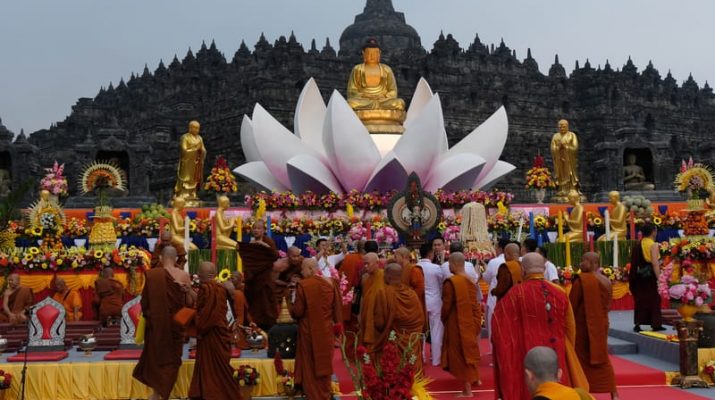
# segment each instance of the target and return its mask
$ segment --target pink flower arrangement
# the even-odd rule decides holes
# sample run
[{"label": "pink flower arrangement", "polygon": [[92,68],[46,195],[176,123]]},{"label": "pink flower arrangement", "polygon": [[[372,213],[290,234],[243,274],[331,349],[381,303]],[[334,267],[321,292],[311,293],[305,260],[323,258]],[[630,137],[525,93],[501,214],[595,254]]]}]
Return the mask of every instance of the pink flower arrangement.
[{"label": "pink flower arrangement", "polygon": [[376,231],[375,236],[375,240],[380,244],[386,244],[391,245],[399,241],[399,236],[396,230],[389,226],[383,226]]},{"label": "pink flower arrangement", "polygon": [[659,277],[658,290],[661,297],[668,299],[672,302],[683,304],[699,306],[710,302],[712,295],[712,291],[707,283],[700,282],[697,278],[690,274],[689,268],[690,268],[689,262],[683,263],[683,275],[679,282],[670,282],[673,271],[673,264],[669,263],[664,269]]},{"label": "pink flower arrangement", "polygon": [[347,277],[344,273],[340,272],[333,268],[330,269],[331,277],[339,283],[339,289],[341,296],[341,300],[343,305],[351,304],[353,300],[354,296],[354,289],[350,285],[348,281]]},{"label": "pink flower arrangement", "polygon": [[461,230],[460,226],[456,225],[452,225],[447,227],[443,233],[443,236],[444,240],[449,241],[456,241],[460,240],[460,234]]},{"label": "pink flower arrangement", "polygon": [[349,238],[354,241],[360,240],[367,237],[367,230],[363,224],[355,224],[349,229],[348,234]]},{"label": "pink flower arrangement", "polygon": [[68,185],[66,177],[63,175],[64,169],[64,164],[59,164],[55,160],[53,167],[45,169],[46,175],[41,179],[40,184],[41,189],[47,190],[52,194],[58,196],[64,196],[68,195]]}]

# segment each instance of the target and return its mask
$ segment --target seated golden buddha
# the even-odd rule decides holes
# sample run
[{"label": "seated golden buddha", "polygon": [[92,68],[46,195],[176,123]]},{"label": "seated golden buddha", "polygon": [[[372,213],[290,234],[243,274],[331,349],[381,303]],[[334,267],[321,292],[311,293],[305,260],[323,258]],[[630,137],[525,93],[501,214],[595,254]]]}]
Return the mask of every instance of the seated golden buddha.
[{"label": "seated golden buddha", "polygon": [[348,96],[347,101],[370,133],[402,133],[405,129],[401,126],[406,117],[404,100],[397,97],[397,88],[394,74],[389,66],[380,63],[381,51],[375,39],[369,39],[363,48],[363,63],[356,65],[353,69],[349,79],[347,92]]}]

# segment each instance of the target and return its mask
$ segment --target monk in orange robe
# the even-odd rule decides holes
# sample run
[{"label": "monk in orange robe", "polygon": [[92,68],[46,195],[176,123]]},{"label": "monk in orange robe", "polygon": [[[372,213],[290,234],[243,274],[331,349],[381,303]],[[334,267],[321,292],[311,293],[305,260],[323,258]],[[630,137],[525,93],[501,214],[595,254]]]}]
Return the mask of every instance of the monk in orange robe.
[{"label": "monk in orange robe", "polygon": [[77,321],[81,320],[82,314],[81,310],[82,302],[78,292],[69,288],[63,278],[57,277],[55,280],[55,292],[52,298],[59,303],[65,308],[67,321]]},{"label": "monk in orange robe", "polygon": [[110,318],[117,318],[121,317],[121,312],[123,304],[123,298],[124,288],[121,282],[113,278],[113,269],[108,267],[103,270],[101,275],[102,277],[95,282],[95,297],[94,301],[98,309],[98,317],[102,324],[106,324]]},{"label": "monk in orange robe", "polygon": [[246,331],[240,327],[251,326],[255,326],[250,315],[249,308],[244,292],[243,275],[238,271],[233,271],[231,281],[233,301],[233,306],[232,310],[236,324],[238,324],[238,329],[234,331],[238,333],[238,347],[241,349],[251,349],[251,348],[246,339]]},{"label": "monk in orange robe", "polygon": [[491,294],[499,300],[504,297],[510,288],[522,282],[522,272],[521,265],[519,261],[519,245],[515,243],[509,243],[504,250],[504,255],[505,263],[499,266],[497,274],[497,282],[496,287],[492,290]]},{"label": "monk in orange robe", "polygon": [[298,339],[295,362],[295,383],[300,385],[307,399],[316,400],[326,400],[331,398],[331,380],[333,372],[332,362],[334,347],[334,329],[334,325],[342,320],[340,296],[335,285],[330,281],[321,277],[317,260],[310,258],[303,261],[302,279],[297,285],[295,292],[295,301],[290,307],[290,313],[298,322]]},{"label": "monk in orange robe", "polygon": [[573,282],[569,297],[573,308],[576,324],[575,350],[587,379],[592,393],[611,393],[612,399],[618,399],[618,396],[613,368],[609,358],[607,340],[609,328],[608,314],[612,297],[612,292],[610,280],[598,272],[601,257],[596,253],[590,252],[583,255],[580,266],[581,272]]},{"label": "monk in orange robe", "polygon": [[465,271],[465,256],[458,251],[449,255],[449,268],[453,275],[444,282],[442,290],[442,301],[441,318],[444,325],[444,334],[441,355],[441,367],[465,384],[460,396],[467,397],[472,397],[472,383],[480,384],[479,365],[480,359],[479,338],[481,330],[481,307],[477,300],[477,287]]},{"label": "monk in orange robe", "polygon": [[358,310],[353,306],[358,299],[355,291],[359,290],[360,282],[360,274],[364,265],[365,245],[365,240],[359,240],[356,244],[356,251],[345,256],[341,263],[336,266],[340,274],[344,274],[347,281],[347,291],[353,290],[353,301],[342,305],[342,313],[344,330],[352,333],[345,336],[347,354],[352,360],[354,355],[352,351],[355,347],[355,342],[356,336],[359,330],[357,314],[353,312]]},{"label": "monk in orange robe", "polygon": [[366,348],[370,352],[374,352],[374,347],[383,340],[383,336],[390,333],[385,331],[386,325],[376,324],[376,315],[384,315],[388,312],[384,309],[376,310],[379,305],[386,305],[385,301],[377,301],[384,296],[384,270],[379,267],[380,262],[377,254],[371,252],[364,255],[365,267],[365,271],[362,277],[361,282],[362,298],[360,303],[359,322],[358,343]]},{"label": "monk in orange robe", "polygon": [[237,249],[242,259],[245,284],[245,297],[250,300],[249,309],[255,323],[266,332],[275,324],[278,314],[278,309],[275,295],[274,264],[279,258],[278,253],[269,243],[262,240],[269,240],[271,239],[263,236],[263,239],[254,241],[250,243],[239,243]]},{"label": "monk in orange robe", "polygon": [[198,275],[201,283],[197,299],[197,313],[195,319],[196,328],[198,333],[197,341],[196,359],[188,396],[192,399],[231,400],[241,398],[238,382],[233,377],[233,369],[230,364],[231,352],[231,335],[226,317],[228,311],[227,304],[229,293],[227,289],[215,281],[216,268],[213,263],[205,261],[199,265]]},{"label": "monk in orange robe", "polygon": [[559,366],[564,372],[562,379],[565,385],[582,388],[588,391],[588,384],[574,349],[575,331],[575,322],[570,303],[563,289],[544,279],[545,259],[537,253],[528,253],[522,259],[522,267],[524,271],[524,282],[511,288],[503,298],[497,302],[492,320],[494,357],[495,396],[504,400],[520,400],[530,398],[524,379],[524,358],[530,349],[537,346],[546,346],[555,350],[558,356]]},{"label": "monk in orange robe", "polygon": [[177,378],[178,372],[182,363],[181,359],[184,339],[182,327],[174,321],[173,317],[183,306],[189,306],[193,304],[195,294],[191,287],[191,282],[187,273],[176,267],[177,255],[174,247],[168,246],[163,251],[161,257],[161,267],[148,270],[145,274],[145,283],[142,293],[141,303],[143,316],[146,321],[144,346],[139,360],[133,371],[133,377],[153,390],[149,400],[168,399]]},{"label": "monk in orange robe", "polygon": [[412,255],[409,249],[405,247],[400,247],[395,252],[395,261],[402,267],[402,283],[414,290],[422,306],[423,313],[426,314],[425,303],[425,285],[424,274],[421,267],[412,262]]},{"label": "monk in orange robe", "polygon": [[593,397],[587,392],[580,388],[575,389],[558,383],[560,379],[562,372],[559,368],[558,356],[555,351],[551,348],[543,346],[537,346],[528,351],[524,361],[526,384],[534,400],[593,400]]},{"label": "monk in orange robe", "polygon": [[3,306],[0,315],[0,322],[15,324],[23,324],[27,319],[25,311],[34,304],[34,296],[31,289],[20,285],[20,276],[14,272],[7,277],[7,288],[3,295]]},{"label": "monk in orange robe", "polygon": [[[376,320],[382,317],[382,321],[375,322],[377,325],[384,326],[389,338],[389,332],[394,331],[397,337],[397,345],[402,353],[414,354],[416,358],[414,368],[415,373],[422,371],[422,335],[425,324],[425,317],[416,292],[404,284],[402,267],[396,263],[386,265],[384,274],[386,286],[384,291],[385,296],[379,296],[378,301],[384,301],[386,305],[377,305],[376,310],[388,310],[385,315],[375,315]],[[383,341],[376,346],[379,351],[386,343],[383,336]]]}]

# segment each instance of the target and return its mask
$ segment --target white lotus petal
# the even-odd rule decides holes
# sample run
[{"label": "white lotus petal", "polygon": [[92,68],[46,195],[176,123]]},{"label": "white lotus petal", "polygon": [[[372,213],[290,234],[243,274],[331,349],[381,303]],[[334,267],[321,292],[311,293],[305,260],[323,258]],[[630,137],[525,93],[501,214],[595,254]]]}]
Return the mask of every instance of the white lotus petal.
[{"label": "white lotus petal", "polygon": [[283,192],[289,189],[278,181],[267,167],[265,163],[260,161],[258,162],[249,162],[234,169],[233,172],[258,185],[269,191]]},{"label": "white lotus petal", "polygon": [[477,179],[477,181],[484,179],[491,170],[497,163],[502,152],[507,139],[508,129],[508,120],[506,112],[503,105],[485,121],[458,143],[449,151],[449,155],[463,153],[476,153],[486,160],[486,164]]},{"label": "white lotus petal", "polygon": [[473,187],[473,189],[477,189],[484,190],[488,189],[499,180],[504,176],[517,168],[513,165],[503,161],[497,161],[496,165],[483,177],[480,177],[479,179]]},{"label": "white lotus petal", "polygon": [[433,192],[440,188],[444,190],[453,191],[463,190],[472,186],[485,164],[485,160],[481,157],[475,154],[463,153],[444,158],[438,163],[434,164],[430,177],[424,185],[425,190]]},{"label": "white lotus petal", "polygon": [[394,152],[389,152],[380,162],[375,168],[363,192],[370,192],[376,190],[382,192],[386,192],[398,188],[402,188],[406,186],[408,174],[406,170]]},{"label": "white lotus petal", "polygon": [[408,173],[415,172],[423,179],[428,176],[433,164],[438,158],[443,150],[442,144],[446,139],[441,104],[439,95],[434,95],[416,119],[405,131],[403,135],[394,148],[394,152]]},{"label": "white lotus petal", "polygon": [[317,151],[305,144],[296,136],[289,131],[274,118],[262,107],[256,103],[252,117],[254,137],[261,159],[277,180],[287,187],[290,187],[290,180],[288,176],[287,165],[288,160],[297,155],[304,154],[320,159],[321,157]]},{"label": "white lotus petal", "polygon": [[407,111],[406,119],[403,125],[406,127],[413,122],[432,98],[433,94],[428,82],[424,78],[420,78]]},{"label": "white lotus petal", "polygon": [[370,134],[371,139],[375,144],[380,154],[383,158],[390,152],[394,149],[396,144],[402,136],[402,134],[384,134]]},{"label": "white lotus petal", "polygon": [[310,78],[302,90],[297,103],[294,119],[294,125],[295,135],[299,137],[302,141],[310,146],[325,158],[326,154],[323,144],[323,124],[326,114],[326,107],[324,101],[317,85],[314,79]]},{"label": "white lotus petal", "polygon": [[338,178],[343,188],[347,191],[354,189],[360,190],[365,186],[375,167],[381,160],[380,154],[368,131],[352,109],[339,92],[334,91],[329,101],[325,119],[323,141],[330,167]]},{"label": "white lotus petal", "polygon": [[298,194],[307,191],[311,191],[317,194],[327,194],[328,192],[343,193],[343,191],[333,174],[318,158],[307,155],[298,155],[287,161],[287,170],[291,185],[291,189]]},{"label": "white lotus petal", "polygon": [[252,162],[261,160],[259,152],[255,142],[252,122],[248,116],[244,115],[241,126],[240,135],[241,146],[242,148],[247,162]]}]

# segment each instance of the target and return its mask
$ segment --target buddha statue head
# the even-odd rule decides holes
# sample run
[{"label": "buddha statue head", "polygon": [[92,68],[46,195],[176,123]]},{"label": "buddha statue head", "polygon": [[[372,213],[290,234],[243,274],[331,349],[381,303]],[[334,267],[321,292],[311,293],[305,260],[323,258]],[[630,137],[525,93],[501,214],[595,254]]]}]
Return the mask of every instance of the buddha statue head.
[{"label": "buddha statue head", "polygon": [[575,205],[579,204],[580,200],[580,194],[575,190],[571,190],[568,194],[568,199],[569,203],[575,206]]},{"label": "buddha statue head", "polygon": [[565,119],[563,119],[558,122],[558,127],[559,131],[562,135],[568,133],[569,131],[569,122]]},{"label": "buddha statue head", "polygon": [[218,207],[222,209],[226,209],[229,208],[230,204],[230,201],[228,197],[224,195],[223,195],[218,198]]},{"label": "buddha statue head", "polygon": [[50,192],[48,190],[44,189],[40,191],[40,199],[44,201],[49,201],[50,196]]},{"label": "buddha statue head", "polygon": [[193,135],[195,136],[199,135],[200,129],[200,124],[197,120],[193,120],[189,122],[188,128],[188,132]]},{"label": "buddha statue head", "polygon": [[375,38],[371,38],[366,41],[362,51],[363,62],[368,65],[375,65],[380,64],[381,50],[377,41]]},{"label": "buddha statue head", "polygon": [[184,209],[185,205],[185,199],[181,197],[175,197],[173,200],[172,204],[174,209],[179,210],[179,211]]},{"label": "buddha statue head", "polygon": [[626,165],[631,166],[636,165],[637,157],[634,153],[628,153],[626,156]]},{"label": "buddha statue head", "polygon": [[617,205],[620,201],[620,193],[617,191],[612,191],[608,193],[609,201],[612,205]]}]

